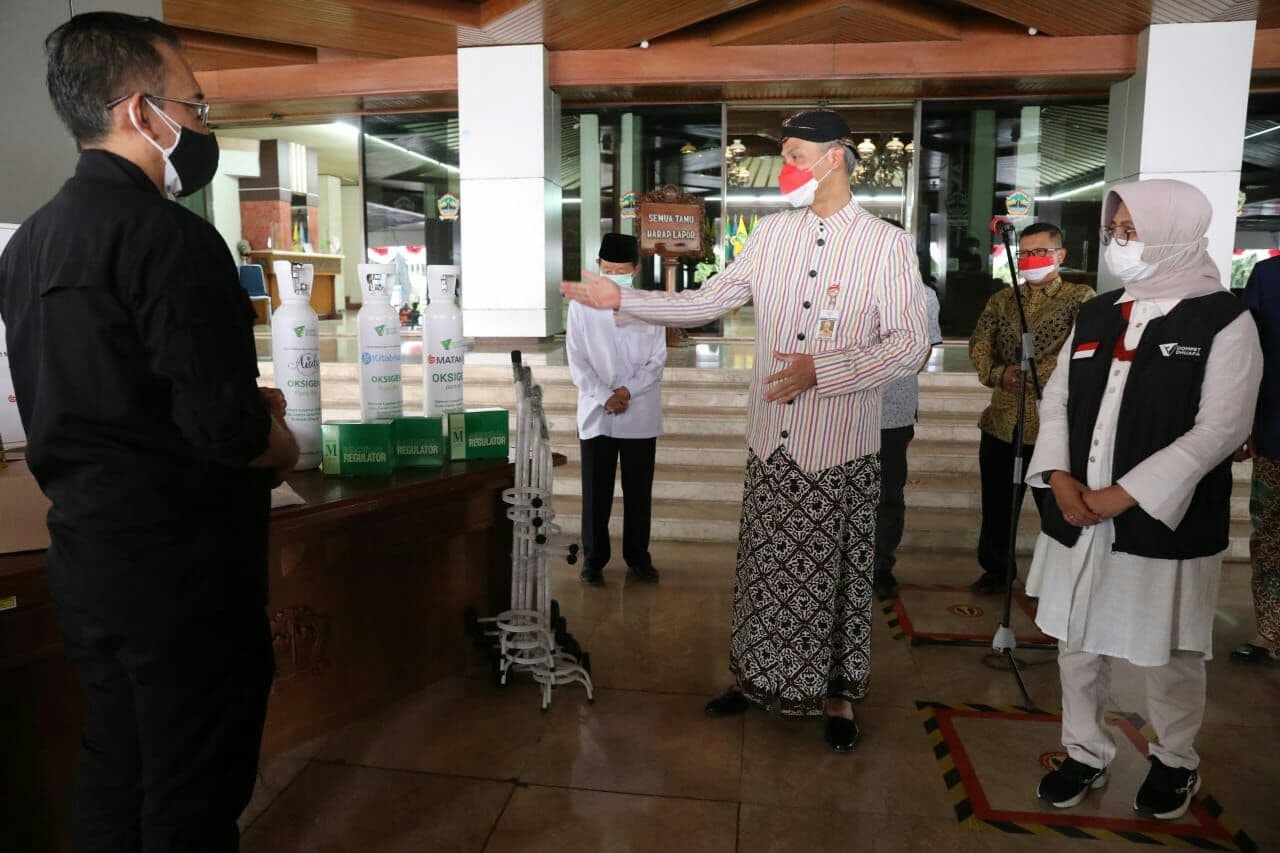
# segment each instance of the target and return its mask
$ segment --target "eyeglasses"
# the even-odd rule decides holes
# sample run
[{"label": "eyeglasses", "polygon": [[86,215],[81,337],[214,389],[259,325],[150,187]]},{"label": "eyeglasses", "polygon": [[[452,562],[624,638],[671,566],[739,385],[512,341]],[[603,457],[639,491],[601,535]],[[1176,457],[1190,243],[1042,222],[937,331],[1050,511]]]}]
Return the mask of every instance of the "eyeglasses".
[{"label": "eyeglasses", "polygon": [[1058,252],[1064,250],[1060,247],[1052,248],[1040,248],[1025,250],[1019,250],[1015,252],[1017,258],[1028,257],[1043,258],[1050,257]]},{"label": "eyeglasses", "polygon": [[[180,103],[189,107],[202,127],[208,127],[208,118],[211,107],[210,103],[173,97],[160,96],[144,92],[143,96],[147,99]],[[130,98],[133,93],[129,93],[105,104],[104,108],[109,111]]]},{"label": "eyeglasses", "polygon": [[1100,228],[1100,236],[1103,246],[1108,245],[1113,241],[1120,246],[1126,246],[1133,239],[1137,236],[1137,232],[1131,228],[1118,228],[1111,226],[1104,226]]}]

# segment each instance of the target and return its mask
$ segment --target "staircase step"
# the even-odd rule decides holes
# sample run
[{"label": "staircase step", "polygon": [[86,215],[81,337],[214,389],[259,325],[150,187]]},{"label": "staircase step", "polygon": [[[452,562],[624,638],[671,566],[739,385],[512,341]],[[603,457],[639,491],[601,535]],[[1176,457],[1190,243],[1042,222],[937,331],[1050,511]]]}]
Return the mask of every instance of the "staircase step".
[{"label": "staircase step", "polygon": [[[698,435],[694,436],[665,434],[657,439],[656,466],[659,471],[670,467],[691,466],[733,471],[741,481],[747,458],[747,450],[744,438],[740,435]],[[576,434],[568,432],[551,433],[551,440],[554,451],[565,454],[570,463],[580,463],[580,447]]]},{"label": "staircase step", "polygon": [[[655,538],[734,539],[747,452],[745,444],[746,402],[750,371],[670,367],[663,380],[664,433],[658,441],[655,480]],[[921,373],[920,418],[909,453],[907,546],[967,551],[975,547],[980,503],[978,419],[990,396],[971,374]],[[565,364],[535,364],[534,377],[544,390],[553,449],[568,456],[569,466],[557,470],[556,491],[570,501],[580,496],[580,454],[576,431],[576,392]],[[465,403],[470,407],[514,406],[509,355],[468,353]],[[335,420],[360,418],[358,364],[324,363],[324,417]],[[1231,560],[1247,557],[1250,463],[1233,466],[1234,488],[1231,510],[1234,521]],[[410,415],[421,411],[423,397],[420,362],[403,365],[405,408]],[[259,363],[264,384],[271,384],[272,372],[270,361]],[[1024,520],[1034,534],[1037,523],[1029,500]],[[700,520],[710,506],[733,518],[708,515],[708,528]],[[563,355],[534,354],[544,361]]]},{"label": "staircase step", "polygon": [[[686,500],[734,504],[740,506],[743,493],[743,471],[739,469],[680,466],[669,466],[656,469],[653,487],[653,500]],[[556,469],[554,490],[557,495],[582,496],[581,467],[579,463],[571,463]],[[615,495],[621,495],[620,471],[615,484]]]},{"label": "staircase step", "polygon": [[[661,387],[663,411],[674,408],[731,407],[746,410],[748,392],[746,385],[737,386],[725,383],[685,383],[675,384],[664,382]],[[514,383],[496,384],[485,384],[473,382],[464,382],[465,399],[468,406],[513,406],[515,401]],[[544,405],[563,407],[576,407],[578,400],[578,389],[571,384],[542,384]]]},{"label": "staircase step", "polygon": [[[706,501],[688,501],[654,500],[652,507],[652,537],[656,540],[737,542],[740,508],[737,504]],[[924,549],[946,553],[972,553],[976,551],[980,528],[980,513],[975,510],[951,510],[935,508],[909,508],[901,548]],[[579,532],[581,525],[581,497],[576,495],[556,494],[557,522],[568,533]],[[1040,527],[1038,517],[1029,502],[1020,519],[1017,551],[1028,556],[1033,550]],[[1232,561],[1248,561],[1248,522],[1234,521],[1231,526],[1231,540],[1225,559]],[[611,535],[620,536],[622,532],[622,502],[620,498],[614,500],[610,521]]]}]

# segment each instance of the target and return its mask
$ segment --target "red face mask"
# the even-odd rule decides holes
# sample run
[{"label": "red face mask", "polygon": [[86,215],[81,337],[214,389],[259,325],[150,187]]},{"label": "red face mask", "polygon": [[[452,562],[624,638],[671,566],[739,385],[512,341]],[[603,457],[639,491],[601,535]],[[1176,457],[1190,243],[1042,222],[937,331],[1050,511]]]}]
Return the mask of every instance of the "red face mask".
[{"label": "red face mask", "polygon": [[798,167],[790,163],[785,163],[780,172],[778,180],[780,190],[785,197],[814,178],[814,174],[812,170]]},{"label": "red face mask", "polygon": [[1018,266],[1020,270],[1033,270],[1056,266],[1056,260],[1052,255],[1043,257],[1023,255],[1019,257]]},{"label": "red face mask", "polygon": [[1026,255],[1021,255],[1018,260],[1019,271],[1023,273],[1023,278],[1032,283],[1038,283],[1046,279],[1057,265],[1057,258],[1052,255],[1041,257]]}]

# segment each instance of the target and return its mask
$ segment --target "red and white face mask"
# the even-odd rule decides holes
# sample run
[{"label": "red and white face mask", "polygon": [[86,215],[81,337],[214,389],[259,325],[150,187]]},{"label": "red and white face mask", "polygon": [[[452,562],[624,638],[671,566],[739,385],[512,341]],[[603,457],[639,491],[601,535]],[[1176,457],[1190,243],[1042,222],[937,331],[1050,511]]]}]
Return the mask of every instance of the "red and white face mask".
[{"label": "red and white face mask", "polygon": [[787,162],[781,169],[778,180],[781,193],[791,206],[798,208],[810,206],[814,200],[818,186],[824,180],[835,170],[831,168],[820,178],[815,178],[814,173],[811,169],[802,168]]},{"label": "red and white face mask", "polygon": [[1055,255],[1040,257],[1024,255],[1019,257],[1018,262],[1019,271],[1022,277],[1027,281],[1034,284],[1047,280],[1057,269],[1058,264]]}]

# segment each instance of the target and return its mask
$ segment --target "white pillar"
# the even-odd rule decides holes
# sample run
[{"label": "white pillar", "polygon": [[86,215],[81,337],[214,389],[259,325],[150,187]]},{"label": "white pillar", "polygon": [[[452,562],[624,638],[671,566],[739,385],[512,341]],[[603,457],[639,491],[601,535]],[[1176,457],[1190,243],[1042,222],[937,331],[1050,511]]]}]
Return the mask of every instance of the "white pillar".
[{"label": "white pillar", "polygon": [[[1255,21],[1153,25],[1140,35],[1136,75],[1111,87],[1106,174],[1107,185],[1140,179],[1171,178],[1193,184],[1204,192],[1214,208],[1209,234],[1209,252],[1220,268],[1224,284],[1228,283],[1234,241],[1241,160],[1251,74]],[[1120,285],[1100,263],[1099,290],[1112,290]]]},{"label": "white pillar", "polygon": [[559,99],[548,87],[547,52],[541,44],[464,48],[458,50],[461,262],[464,334],[470,337],[545,337],[562,330],[560,284],[562,267],[560,114]]}]

